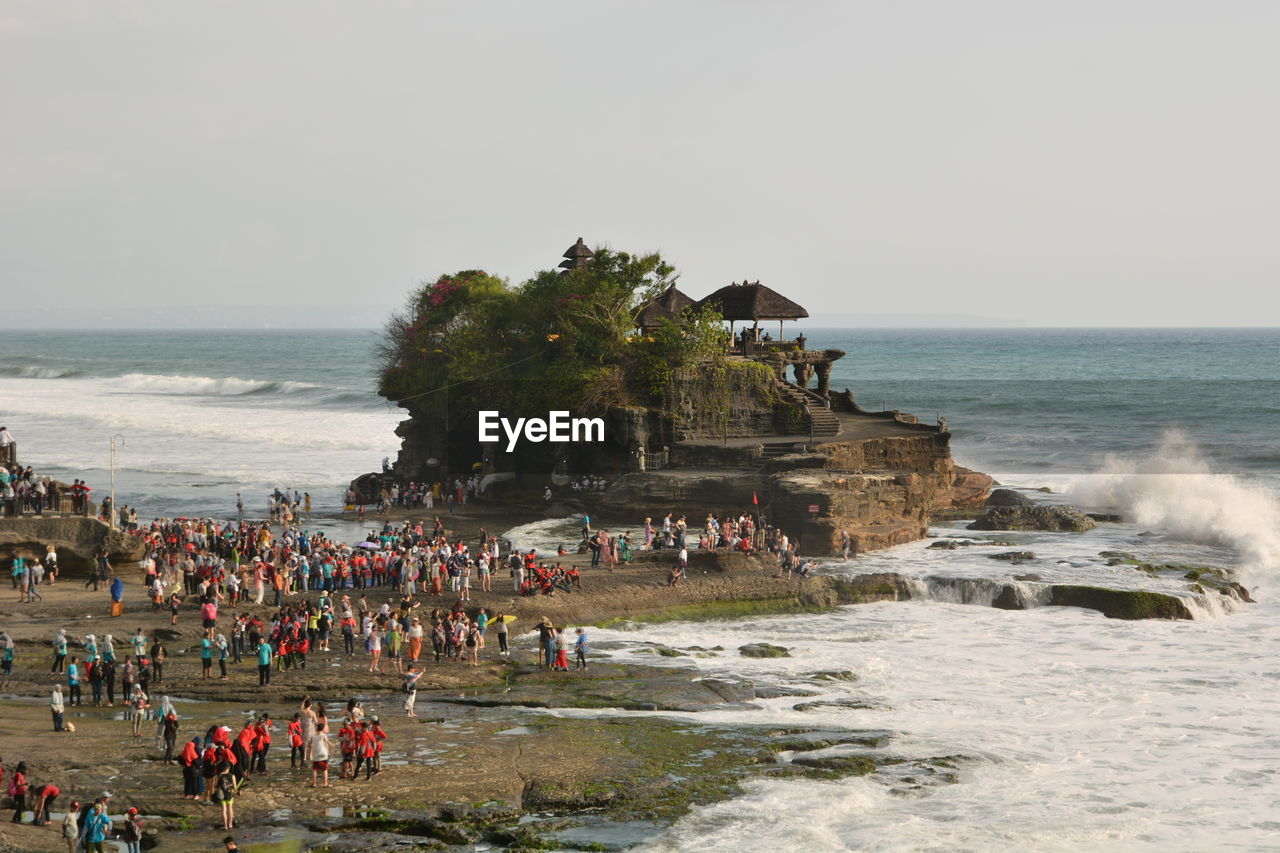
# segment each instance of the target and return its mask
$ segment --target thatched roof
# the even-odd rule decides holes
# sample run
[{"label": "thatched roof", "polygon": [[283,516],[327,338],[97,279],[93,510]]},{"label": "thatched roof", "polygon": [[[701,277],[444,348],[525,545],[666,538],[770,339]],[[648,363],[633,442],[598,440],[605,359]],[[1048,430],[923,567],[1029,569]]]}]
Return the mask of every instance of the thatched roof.
[{"label": "thatched roof", "polygon": [[748,283],[744,280],[741,284],[735,283],[721,288],[696,303],[696,307],[714,306],[727,321],[793,320],[810,316],[806,309],[759,282]]},{"label": "thatched roof", "polygon": [[594,252],[585,245],[583,238],[579,237],[576,243],[564,252],[563,256],[566,260],[560,262],[559,267],[567,271],[579,268],[586,265],[590,258],[594,256]]},{"label": "thatched roof", "polygon": [[643,328],[653,328],[659,326],[663,319],[676,321],[683,310],[694,304],[694,300],[679,290],[673,284],[657,297],[641,308],[637,313],[637,325]]}]

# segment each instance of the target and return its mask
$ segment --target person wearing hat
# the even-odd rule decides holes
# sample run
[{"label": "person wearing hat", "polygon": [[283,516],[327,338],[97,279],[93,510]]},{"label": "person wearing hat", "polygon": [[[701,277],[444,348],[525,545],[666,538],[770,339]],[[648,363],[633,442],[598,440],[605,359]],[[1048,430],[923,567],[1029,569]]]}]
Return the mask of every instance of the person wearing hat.
[{"label": "person wearing hat", "polygon": [[539,666],[551,667],[554,663],[555,649],[555,630],[550,620],[544,616],[538,624],[540,657]]},{"label": "person wearing hat", "polygon": [[141,842],[143,835],[142,820],[136,807],[131,807],[125,812],[124,825],[121,831],[121,838],[124,842],[126,853],[141,853]]},{"label": "person wearing hat", "polygon": [[[111,798],[111,793],[107,791],[102,791],[98,798],[83,805],[80,809],[78,823],[78,840],[86,850],[93,850],[90,845],[91,837],[89,824],[96,813],[105,818],[107,806]],[[99,839],[98,851],[102,849],[101,843],[105,840],[105,832]],[[109,831],[109,818],[107,822]]]},{"label": "person wearing hat", "polygon": [[62,822],[62,837],[68,847],[68,853],[76,853],[79,835],[79,818],[78,811],[81,805],[78,801],[72,800]]}]

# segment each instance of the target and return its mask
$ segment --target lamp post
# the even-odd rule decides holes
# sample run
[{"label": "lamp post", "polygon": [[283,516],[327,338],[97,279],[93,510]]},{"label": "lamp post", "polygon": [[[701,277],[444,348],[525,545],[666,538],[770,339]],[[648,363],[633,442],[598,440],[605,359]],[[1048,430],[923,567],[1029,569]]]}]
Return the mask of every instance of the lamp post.
[{"label": "lamp post", "polygon": [[115,493],[115,459],[117,444],[117,439],[122,447],[125,442],[123,435],[117,434],[111,438],[110,447],[110,475],[111,479],[110,494],[111,507],[108,520],[109,528],[113,531],[116,527],[116,519],[117,513]]}]

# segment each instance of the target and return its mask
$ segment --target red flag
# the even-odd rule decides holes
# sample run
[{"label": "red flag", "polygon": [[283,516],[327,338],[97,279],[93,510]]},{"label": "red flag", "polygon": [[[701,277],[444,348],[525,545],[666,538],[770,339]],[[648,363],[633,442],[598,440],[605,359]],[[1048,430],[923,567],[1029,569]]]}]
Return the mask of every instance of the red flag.
[{"label": "red flag", "polygon": [[753,491],[753,504],[757,506],[759,505],[758,497],[756,493]]}]

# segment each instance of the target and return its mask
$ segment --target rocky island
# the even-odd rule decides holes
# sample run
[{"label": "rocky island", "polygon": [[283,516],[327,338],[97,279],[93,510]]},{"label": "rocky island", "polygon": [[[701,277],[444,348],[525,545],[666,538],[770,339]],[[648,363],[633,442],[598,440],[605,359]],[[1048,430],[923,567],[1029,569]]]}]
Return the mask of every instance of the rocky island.
[{"label": "rocky island", "polygon": [[[830,388],[831,367],[845,352],[808,349],[805,336],[785,337],[785,324],[808,316],[806,309],[760,282],[734,282],[696,301],[677,288],[673,270],[658,257],[588,249],[581,238],[565,252],[560,272],[544,272],[514,290],[481,272],[462,272],[422,287],[388,328],[380,393],[410,412],[398,429],[403,448],[387,476],[371,475],[356,484],[370,502],[387,482],[430,482],[477,474],[485,500],[521,499],[548,490],[548,515],[583,511],[584,505],[561,487],[586,473],[604,473],[609,487],[586,510],[639,519],[674,512],[699,520],[707,512],[758,510],[815,556],[836,553],[845,532],[859,553],[923,538],[934,512],[981,506],[992,483],[990,477],[954,465],[946,423],[928,424],[900,411],[869,412],[858,405],[852,392]],[[527,414],[557,407],[603,418],[605,439],[601,444],[544,443],[507,451],[503,444],[477,442],[476,410],[483,408]],[[778,339],[765,330],[778,323]]]}]

